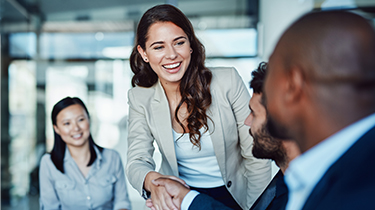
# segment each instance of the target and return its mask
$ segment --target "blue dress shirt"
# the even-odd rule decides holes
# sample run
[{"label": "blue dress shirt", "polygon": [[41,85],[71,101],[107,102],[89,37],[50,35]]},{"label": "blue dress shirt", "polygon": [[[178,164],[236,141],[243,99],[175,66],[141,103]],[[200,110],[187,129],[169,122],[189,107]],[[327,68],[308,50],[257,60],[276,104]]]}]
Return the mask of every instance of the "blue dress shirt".
[{"label": "blue dress shirt", "polygon": [[106,210],[121,209],[130,209],[131,207],[127,192],[124,172],[122,162],[120,156],[116,151],[109,149],[105,149],[101,152],[95,147],[97,158],[92,165],[87,177],[83,176],[74,160],[71,156],[68,148],[66,148],[64,160],[64,174],[57,170],[51,159],[50,154],[46,154],[42,157],[39,174],[40,184],[40,210],[51,209],[67,209],[71,210],[80,209]]},{"label": "blue dress shirt", "polygon": [[304,153],[292,161],[285,173],[285,181],[289,190],[289,198],[286,209],[289,210],[297,210],[302,209],[307,199],[314,188],[319,181],[330,167],[334,163],[363,135],[375,125],[375,113],[358,121],[339,131]]}]

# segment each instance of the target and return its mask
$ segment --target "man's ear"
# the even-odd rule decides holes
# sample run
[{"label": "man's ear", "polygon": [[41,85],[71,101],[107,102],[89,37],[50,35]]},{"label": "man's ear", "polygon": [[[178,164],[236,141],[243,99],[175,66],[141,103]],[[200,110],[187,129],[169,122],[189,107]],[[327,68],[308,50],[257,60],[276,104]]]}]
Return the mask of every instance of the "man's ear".
[{"label": "man's ear", "polygon": [[287,102],[297,102],[300,100],[304,93],[304,89],[306,84],[305,77],[303,71],[300,67],[296,66],[294,66],[289,70],[288,74],[288,78],[287,91],[286,98]]},{"label": "man's ear", "polygon": [[138,53],[141,55],[142,59],[146,62],[148,62],[147,54],[146,53],[140,45],[138,45],[137,48]]}]

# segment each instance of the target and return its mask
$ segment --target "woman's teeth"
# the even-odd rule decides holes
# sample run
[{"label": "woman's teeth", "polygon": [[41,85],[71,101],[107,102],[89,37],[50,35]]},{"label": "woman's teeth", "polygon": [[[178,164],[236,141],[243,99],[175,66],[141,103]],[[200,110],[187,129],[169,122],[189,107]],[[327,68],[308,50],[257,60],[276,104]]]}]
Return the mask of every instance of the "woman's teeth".
[{"label": "woman's teeth", "polygon": [[82,134],[76,134],[78,135],[73,135],[73,138],[77,138],[81,137]]},{"label": "woman's teeth", "polygon": [[178,63],[167,65],[163,65],[163,67],[168,69],[177,68],[179,65],[180,67],[181,62],[179,63]]}]

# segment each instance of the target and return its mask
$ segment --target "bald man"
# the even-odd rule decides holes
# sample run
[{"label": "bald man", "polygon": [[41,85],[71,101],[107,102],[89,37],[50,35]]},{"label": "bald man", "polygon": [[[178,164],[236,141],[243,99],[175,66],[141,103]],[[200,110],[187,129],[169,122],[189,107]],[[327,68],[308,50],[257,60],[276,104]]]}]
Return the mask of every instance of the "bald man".
[{"label": "bald man", "polygon": [[269,60],[269,67],[264,87],[266,103],[268,114],[267,126],[270,133],[275,137],[295,140],[303,154],[298,157],[291,162],[285,174],[285,180],[289,190],[289,198],[286,209],[290,210],[301,209],[307,210],[314,209],[322,210],[327,209],[375,209],[375,78],[375,32],[372,26],[364,18],[352,13],[351,12],[318,12],[305,15],[289,27],[280,39]]}]

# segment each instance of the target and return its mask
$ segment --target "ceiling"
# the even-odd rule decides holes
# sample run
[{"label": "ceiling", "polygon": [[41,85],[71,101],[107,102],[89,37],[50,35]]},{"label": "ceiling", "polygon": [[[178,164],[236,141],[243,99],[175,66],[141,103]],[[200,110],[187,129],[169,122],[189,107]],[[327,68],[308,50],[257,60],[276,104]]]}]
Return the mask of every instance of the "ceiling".
[{"label": "ceiling", "polygon": [[[2,31],[17,31],[34,30],[39,24],[43,30],[52,31],[96,30],[105,28],[109,31],[118,30],[132,30],[134,26],[144,12],[148,9],[155,5],[167,3],[177,5],[194,23],[194,19],[204,18],[208,19],[209,25],[213,25],[217,26],[218,17],[229,17],[229,20],[234,20],[234,26],[239,27],[247,27],[256,24],[258,16],[258,0],[104,0],[36,0],[0,0],[0,16]],[[229,23],[222,27],[234,27]]]},{"label": "ceiling", "polygon": [[[32,31],[38,30],[47,31],[93,31],[97,30],[106,31],[126,31],[133,30],[141,16],[145,11],[155,5],[166,3],[177,5],[190,19],[195,26],[200,24],[204,19],[204,26],[210,28],[228,28],[235,27],[240,28],[249,27],[253,27],[257,24],[258,18],[259,1],[266,1],[264,0],[0,0],[0,32]],[[316,9],[325,4],[334,6],[345,3],[347,5],[355,4],[359,7],[363,6],[370,11],[366,11],[372,18],[375,13],[375,0],[314,0]]]},{"label": "ceiling", "polygon": [[1,3],[2,21],[9,22],[26,21],[33,15],[39,16],[45,21],[89,20],[115,20],[138,19],[149,8],[157,4],[169,3],[176,5],[187,15],[191,17],[202,16],[229,15],[242,15],[253,12],[258,10],[253,6],[257,6],[258,0],[163,0],[89,0],[91,1],[83,0],[0,0]]}]

